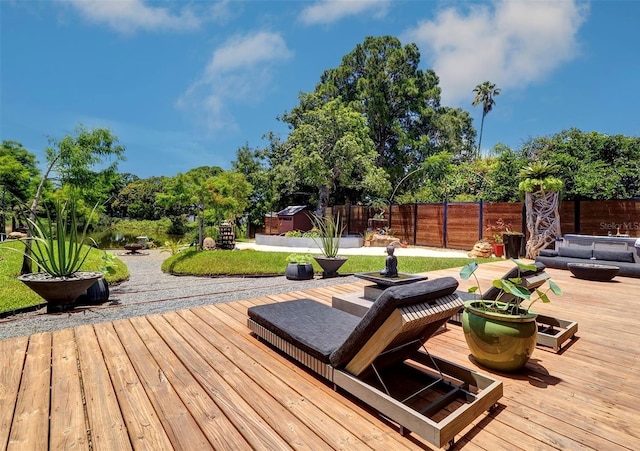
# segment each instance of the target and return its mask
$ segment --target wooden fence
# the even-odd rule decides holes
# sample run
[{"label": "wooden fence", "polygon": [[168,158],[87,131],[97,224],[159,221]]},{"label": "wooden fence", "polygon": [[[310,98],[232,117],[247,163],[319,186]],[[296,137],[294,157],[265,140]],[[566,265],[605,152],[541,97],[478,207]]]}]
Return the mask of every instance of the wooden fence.
[{"label": "wooden fence", "polygon": [[[511,231],[526,233],[525,213],[523,203],[500,203],[466,202],[464,203],[425,203],[393,205],[385,211],[385,219],[390,222],[390,229],[395,236],[411,245],[457,249],[471,249],[477,240],[485,238],[492,240],[499,220],[508,226]],[[561,230],[563,234],[607,235],[608,232],[626,234],[632,237],[640,237],[640,199],[622,200],[596,201],[591,200],[563,201],[560,206]],[[332,214],[339,214],[344,220],[349,234],[365,234],[368,227],[368,219],[374,215],[367,206],[331,206]],[[274,227],[267,219],[265,227],[260,233],[277,234],[277,225]]]}]

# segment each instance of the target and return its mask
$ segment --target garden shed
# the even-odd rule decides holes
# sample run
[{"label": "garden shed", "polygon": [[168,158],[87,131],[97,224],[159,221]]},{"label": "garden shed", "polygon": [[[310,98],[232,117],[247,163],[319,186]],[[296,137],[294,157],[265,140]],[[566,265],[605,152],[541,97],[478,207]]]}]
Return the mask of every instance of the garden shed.
[{"label": "garden shed", "polygon": [[292,230],[308,231],[312,229],[311,212],[308,211],[307,206],[289,206],[277,213],[278,219],[278,233],[282,234]]}]

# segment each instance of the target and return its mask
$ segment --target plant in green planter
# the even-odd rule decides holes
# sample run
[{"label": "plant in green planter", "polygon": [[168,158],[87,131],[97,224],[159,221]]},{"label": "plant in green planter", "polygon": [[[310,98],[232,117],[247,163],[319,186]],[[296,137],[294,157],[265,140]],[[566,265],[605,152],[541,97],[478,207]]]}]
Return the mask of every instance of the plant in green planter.
[{"label": "plant in green planter", "polygon": [[314,272],[312,262],[312,256],[309,254],[290,254],[287,258],[288,265],[285,273],[285,277],[290,280],[309,280],[314,278]]},{"label": "plant in green planter", "polygon": [[460,270],[460,277],[465,280],[474,277],[477,285],[470,288],[469,292],[477,295],[476,299],[466,301],[462,319],[463,332],[471,353],[479,363],[489,368],[504,371],[516,371],[526,364],[535,348],[537,335],[536,314],[529,309],[536,301],[550,302],[549,294],[562,295],[560,287],[548,278],[535,277],[540,269],[534,264],[526,264],[511,258],[518,269],[505,278],[493,280],[491,289],[484,294],[480,291],[478,278],[475,273],[478,267],[477,262],[471,262]]},{"label": "plant in green planter", "polygon": [[30,252],[25,252],[29,259],[36,264],[40,272],[18,276],[20,280],[45,299],[48,303],[47,310],[52,312],[61,310],[73,304],[77,298],[99,279],[104,275],[100,272],[79,271],[89,253],[91,248],[84,244],[86,235],[91,219],[95,212],[97,204],[93,209],[81,233],[78,233],[78,223],[76,213],[76,204],[73,199],[65,203],[56,202],[54,218],[47,209],[47,220],[26,218],[29,231]]},{"label": "plant in green planter", "polygon": [[317,262],[323,269],[323,277],[335,277],[338,275],[337,270],[346,262],[347,258],[337,256],[340,244],[340,240],[345,228],[340,219],[340,214],[332,217],[314,215],[311,217],[314,227],[318,230],[319,236],[313,239],[318,245],[323,255],[314,257]]}]

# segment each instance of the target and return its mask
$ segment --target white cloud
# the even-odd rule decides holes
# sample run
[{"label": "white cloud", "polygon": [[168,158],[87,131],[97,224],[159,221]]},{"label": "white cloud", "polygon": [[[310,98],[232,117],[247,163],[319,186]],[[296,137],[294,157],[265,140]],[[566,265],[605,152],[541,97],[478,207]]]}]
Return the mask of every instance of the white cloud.
[{"label": "white cloud", "polygon": [[162,7],[148,4],[141,0],[61,0],[75,8],[83,17],[92,22],[105,24],[119,32],[130,33],[140,30],[184,30],[197,29],[207,15],[224,14],[220,9],[227,2],[220,2],[212,5],[207,14],[200,11],[195,11],[187,6],[176,8]]},{"label": "white cloud", "polygon": [[178,107],[191,110],[197,114],[210,130],[218,130],[224,128],[236,128],[230,105],[257,102],[270,87],[273,76],[273,69],[276,64],[291,58],[292,54],[281,35],[269,32],[262,31],[254,34],[232,37],[213,52],[211,59],[200,78],[187,89],[177,102]]},{"label": "white cloud", "polygon": [[403,36],[404,42],[415,42],[422,50],[422,55],[440,78],[443,104],[467,106],[472,100],[472,90],[479,83],[489,79],[504,91],[511,88],[518,89],[541,80],[563,63],[576,57],[579,51],[576,36],[588,13],[587,7],[573,0],[553,1],[523,0],[519,1],[497,0],[490,5],[472,5],[465,13],[453,8],[447,8],[440,11],[434,20],[422,22]]},{"label": "white cloud", "polygon": [[303,9],[300,15],[301,21],[307,25],[322,24],[328,24],[336,22],[343,18],[356,15],[368,11],[374,11],[376,15],[383,16],[386,12],[389,4],[389,0],[319,0],[314,4]]}]

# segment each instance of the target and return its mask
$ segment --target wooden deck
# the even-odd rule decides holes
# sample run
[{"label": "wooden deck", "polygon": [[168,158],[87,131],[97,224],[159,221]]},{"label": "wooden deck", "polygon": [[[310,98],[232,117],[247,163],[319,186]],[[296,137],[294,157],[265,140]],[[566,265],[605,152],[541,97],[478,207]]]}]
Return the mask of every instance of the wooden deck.
[{"label": "wooden deck", "polygon": [[[306,296],[328,304],[333,293],[359,290],[363,284],[358,283],[137,318],[0,341],[0,449],[19,450],[74,449],[115,450],[138,449],[160,450],[249,449],[431,449],[418,436],[401,436],[395,427],[350,397],[334,391],[326,383],[254,338],[246,327],[247,306]],[[640,306],[640,279],[618,278],[609,283],[583,281],[572,277],[568,271],[549,270],[566,294],[549,304],[537,305],[538,312],[579,321],[578,337],[559,353],[538,348],[524,372],[514,375],[498,374],[504,385],[504,396],[495,412],[482,414],[458,439],[456,448],[474,450],[555,449],[640,450],[640,322],[637,310]],[[451,325],[427,342],[428,349],[435,355],[473,368],[460,326]],[[500,276],[511,266],[507,261],[482,266],[483,281]],[[457,278],[457,269],[428,273],[430,279],[449,274]]]}]

